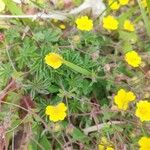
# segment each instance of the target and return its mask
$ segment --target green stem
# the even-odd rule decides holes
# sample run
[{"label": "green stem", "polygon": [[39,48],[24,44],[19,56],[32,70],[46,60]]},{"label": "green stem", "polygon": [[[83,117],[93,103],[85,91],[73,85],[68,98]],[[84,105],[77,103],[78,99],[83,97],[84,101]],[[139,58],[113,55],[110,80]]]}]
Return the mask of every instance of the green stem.
[{"label": "green stem", "polygon": [[67,66],[74,70],[75,71],[76,71],[84,75],[88,76],[92,76],[92,73],[87,70],[83,68],[68,61],[64,60],[63,59],[63,63]]},{"label": "green stem", "polygon": [[14,71],[17,72],[11,58],[9,52],[9,46],[6,46],[6,53],[8,57],[8,59]]},{"label": "green stem", "polygon": [[147,135],[144,128],[143,129],[143,124],[141,122],[141,129],[144,135],[146,136]]},{"label": "green stem", "polygon": [[147,4],[147,6],[150,14],[150,1],[148,0],[146,0]]},{"label": "green stem", "polygon": [[141,0],[137,0],[138,4],[140,8],[143,20],[145,24],[146,32],[147,30],[147,34],[150,38],[150,22],[145,9],[142,7]]}]

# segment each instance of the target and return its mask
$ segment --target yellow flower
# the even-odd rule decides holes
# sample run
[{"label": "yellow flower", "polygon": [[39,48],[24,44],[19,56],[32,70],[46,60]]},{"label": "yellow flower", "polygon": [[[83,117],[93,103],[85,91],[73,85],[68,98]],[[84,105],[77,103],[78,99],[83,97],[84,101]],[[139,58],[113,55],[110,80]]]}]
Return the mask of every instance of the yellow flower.
[{"label": "yellow flower", "polygon": [[101,144],[99,144],[98,147],[99,150],[105,150],[105,146]]},{"label": "yellow flower", "polygon": [[150,150],[150,137],[142,137],[139,141],[138,143],[140,147],[140,149],[138,150]]},{"label": "yellow flower", "polygon": [[107,147],[106,150],[113,150],[115,149],[111,147]]},{"label": "yellow flower", "polygon": [[114,30],[118,29],[118,24],[119,24],[117,20],[118,19],[116,19],[112,16],[109,15],[109,16],[103,18],[103,27],[108,30]]},{"label": "yellow flower", "polygon": [[113,10],[118,10],[120,6],[120,4],[116,1],[114,2],[113,0],[109,0],[108,5],[109,3],[110,8]]},{"label": "yellow flower", "polygon": [[76,21],[75,21],[77,25],[77,27],[79,30],[88,31],[92,30],[93,28],[93,21],[92,20],[87,17],[89,16],[83,16],[81,17],[76,19]]},{"label": "yellow flower", "polygon": [[129,0],[119,0],[120,4],[121,5],[125,5],[129,3]]},{"label": "yellow flower", "polygon": [[127,63],[133,67],[139,67],[140,66],[142,62],[141,63],[141,58],[138,54],[138,53],[134,51],[130,51],[125,54],[125,59]]},{"label": "yellow flower", "polygon": [[105,137],[102,137],[100,144],[98,145],[98,149],[101,150],[114,150],[114,149],[111,143],[109,143]]},{"label": "yellow flower", "polygon": [[66,112],[67,108],[64,103],[59,103],[59,104],[55,106],[50,105],[49,104],[46,108],[45,114],[48,115],[50,120],[54,122],[56,122],[60,120],[64,120],[66,116]]},{"label": "yellow flower", "polygon": [[64,24],[61,24],[59,27],[64,30],[66,27]]},{"label": "yellow flower", "polygon": [[135,29],[133,23],[129,20],[125,20],[124,25],[124,29],[128,31],[132,31],[130,32],[135,31]]},{"label": "yellow flower", "polygon": [[128,108],[128,104],[132,101],[135,100],[136,97],[133,92],[130,92],[132,91],[127,92],[123,89],[120,89],[117,94],[116,96],[115,94],[114,100],[115,104],[119,107],[117,108],[121,110],[126,110]]},{"label": "yellow flower", "polygon": [[145,0],[141,0],[142,5],[144,8],[147,7],[147,1]]},{"label": "yellow flower", "polygon": [[3,0],[0,0],[0,12],[2,12],[5,8],[5,2],[4,4]]},{"label": "yellow flower", "polygon": [[56,69],[60,67],[63,63],[63,59],[59,54],[55,53],[50,53],[45,56],[45,60],[46,64],[47,64],[53,68]]},{"label": "yellow flower", "polygon": [[145,121],[150,121],[150,102],[141,100],[141,101],[138,102],[136,106],[136,110],[135,114],[138,118],[139,116],[139,118],[142,122]]},{"label": "yellow flower", "polygon": [[109,146],[105,146],[101,144],[99,144],[98,147],[99,150],[113,150],[115,149]]}]

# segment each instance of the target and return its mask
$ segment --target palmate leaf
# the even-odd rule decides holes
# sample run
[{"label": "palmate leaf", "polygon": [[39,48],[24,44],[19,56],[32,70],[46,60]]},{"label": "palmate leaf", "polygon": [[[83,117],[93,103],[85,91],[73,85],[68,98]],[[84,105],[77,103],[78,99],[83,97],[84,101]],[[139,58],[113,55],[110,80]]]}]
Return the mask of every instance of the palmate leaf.
[{"label": "palmate leaf", "polygon": [[12,29],[8,29],[5,33],[6,39],[8,43],[11,43],[15,41],[15,42],[19,41],[20,35],[18,31],[18,29],[14,28],[15,29],[10,28]]},{"label": "palmate leaf", "polygon": [[41,27],[40,26],[41,30],[39,32],[39,28],[35,28],[34,30],[33,39],[36,39],[34,40],[39,41],[45,43],[52,43],[50,44],[57,42],[61,36],[62,34],[61,30],[60,29],[56,29],[54,30],[51,28],[46,29]]},{"label": "palmate leaf", "polygon": [[81,43],[83,47],[83,43],[85,46],[98,46],[100,48],[104,45],[109,43],[110,41],[111,40],[107,37],[101,35],[97,33],[96,34],[91,32],[89,32],[85,33],[87,32],[81,34]]},{"label": "palmate leaf", "polygon": [[8,63],[4,64],[0,63],[0,89],[6,84],[11,77],[11,76],[13,72],[11,65]]},{"label": "palmate leaf", "polygon": [[45,80],[35,77],[33,81],[29,81],[24,85],[25,89],[30,91],[30,94],[32,98],[36,97],[34,96],[39,93],[40,94],[45,94],[43,95],[49,94],[48,89],[51,84],[48,80],[45,79]]},{"label": "palmate leaf", "polygon": [[17,60],[18,66],[20,69],[23,69],[25,66],[28,67],[35,62],[34,61],[34,60],[37,56],[36,50],[37,48],[34,42],[35,41],[33,41],[28,38],[26,38],[23,43],[23,46],[19,48],[19,54],[16,60]]}]

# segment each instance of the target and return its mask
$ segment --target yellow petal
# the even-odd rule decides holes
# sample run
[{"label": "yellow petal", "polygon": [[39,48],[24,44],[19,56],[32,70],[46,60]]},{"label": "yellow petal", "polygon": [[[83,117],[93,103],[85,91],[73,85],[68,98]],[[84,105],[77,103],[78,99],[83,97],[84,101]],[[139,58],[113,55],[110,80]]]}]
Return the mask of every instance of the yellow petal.
[{"label": "yellow petal", "polygon": [[128,101],[132,101],[135,100],[136,97],[134,93],[130,91],[131,92],[127,92],[127,96],[126,94]]},{"label": "yellow petal", "polygon": [[64,103],[59,103],[57,106],[58,109],[62,111],[66,111],[67,109],[67,108]]},{"label": "yellow petal", "polygon": [[46,113],[46,115],[50,115],[53,111],[53,106],[50,106],[50,105],[46,107],[45,115]]}]

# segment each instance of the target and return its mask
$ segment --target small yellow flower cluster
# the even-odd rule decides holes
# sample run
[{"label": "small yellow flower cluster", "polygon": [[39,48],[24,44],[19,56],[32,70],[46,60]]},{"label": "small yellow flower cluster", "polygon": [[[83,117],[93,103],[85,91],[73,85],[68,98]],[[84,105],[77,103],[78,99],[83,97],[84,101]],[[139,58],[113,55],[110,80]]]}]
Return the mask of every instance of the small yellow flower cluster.
[{"label": "small yellow flower cluster", "polygon": [[[87,17],[89,16],[82,16],[76,19],[77,28],[80,30],[85,31],[89,31],[93,29],[93,22],[92,20]],[[118,20],[114,17],[110,15],[103,18],[103,28],[104,28],[108,30],[117,30],[119,26],[119,24]],[[124,30],[131,32],[135,31],[135,29],[133,23],[129,20],[125,20],[123,26]]]},{"label": "small yellow flower cluster", "polygon": [[63,57],[56,53],[52,53],[54,52],[47,54],[45,57],[45,63],[52,67],[52,68],[57,69],[63,64]]},{"label": "small yellow flower cluster", "polygon": [[128,92],[123,89],[120,89],[117,94],[114,98],[114,100],[115,104],[119,107],[117,108],[121,110],[126,110],[128,108],[128,104],[132,101],[134,101],[136,97],[133,92],[130,91]]},{"label": "small yellow flower cluster", "polygon": [[49,104],[46,108],[45,114],[48,115],[50,120],[54,122],[60,121],[64,120],[67,114],[66,113],[67,108],[64,103],[59,103],[59,104],[55,106],[50,105]]},{"label": "small yellow flower cluster", "polygon": [[[118,20],[114,17],[110,15],[108,16],[103,18],[103,27],[108,30],[117,30],[119,26],[119,24]],[[124,30],[132,32],[132,31],[136,31],[135,30],[133,23],[129,20],[125,20],[123,26]]]},{"label": "small yellow flower cluster", "polygon": [[111,143],[109,143],[105,137],[102,137],[101,140],[100,144],[98,145],[98,149],[101,150],[114,150],[114,149]]},{"label": "small yellow flower cluster", "polygon": [[[114,96],[114,101],[118,108],[118,109],[123,110],[127,110],[128,106],[130,102],[135,100],[136,97],[133,92],[129,91],[130,92],[126,92],[124,89],[120,89],[117,94],[117,95]],[[142,122],[145,121],[150,121],[150,102],[145,100],[144,102],[144,100],[140,100],[137,104],[136,106],[136,110],[135,114]]]},{"label": "small yellow flower cluster", "polygon": [[76,22],[77,26],[78,29],[84,31],[89,31],[93,29],[93,21],[92,20],[87,17],[89,16],[82,16],[78,18],[77,18],[75,22]]},{"label": "small yellow flower cluster", "polygon": [[0,0],[0,12],[2,12],[5,8],[5,2],[4,4],[3,0]]},{"label": "small yellow flower cluster", "polygon": [[140,149],[138,150],[150,150],[150,137],[145,137],[145,136],[141,138],[138,143],[140,147]]},{"label": "small yellow flower cluster", "polygon": [[119,9],[121,5],[125,5],[129,3],[129,0],[119,0],[118,2],[113,0],[109,0],[108,5],[109,3],[110,8],[113,10],[118,10]]}]

